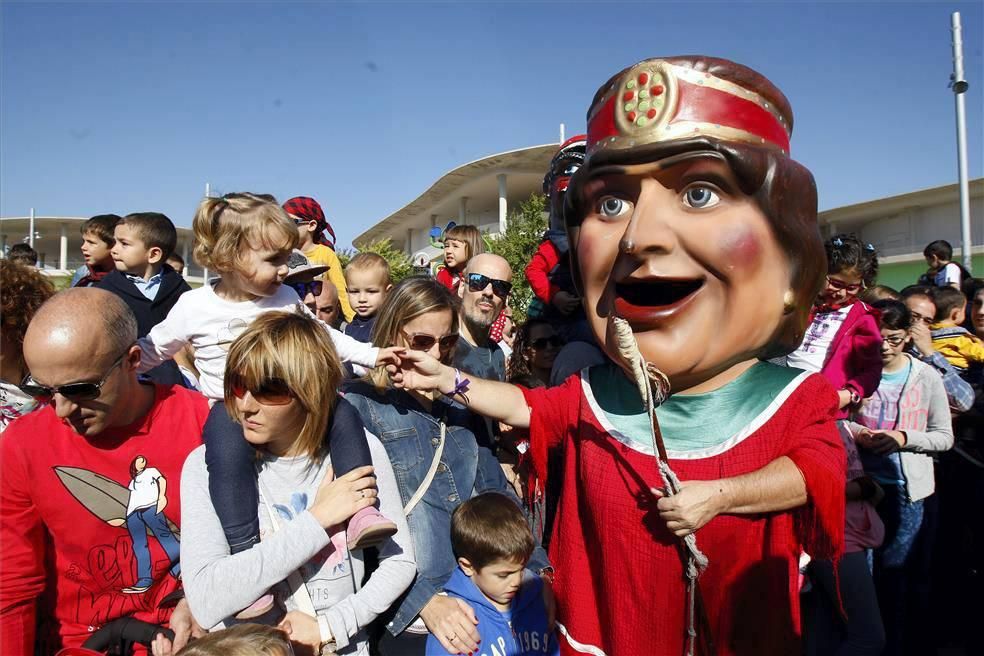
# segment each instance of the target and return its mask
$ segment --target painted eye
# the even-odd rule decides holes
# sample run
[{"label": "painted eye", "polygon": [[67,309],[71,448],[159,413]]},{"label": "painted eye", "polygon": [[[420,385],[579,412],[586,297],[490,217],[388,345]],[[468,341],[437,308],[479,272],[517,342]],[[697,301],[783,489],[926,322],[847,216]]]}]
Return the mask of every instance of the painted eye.
[{"label": "painted eye", "polygon": [[721,200],[717,192],[710,187],[705,185],[698,185],[688,188],[684,193],[684,197],[683,201],[686,206],[696,209],[702,209],[716,206]]},{"label": "painted eye", "polygon": [[607,218],[616,218],[622,216],[631,210],[631,204],[627,201],[613,196],[609,196],[602,199],[599,203],[599,213]]}]

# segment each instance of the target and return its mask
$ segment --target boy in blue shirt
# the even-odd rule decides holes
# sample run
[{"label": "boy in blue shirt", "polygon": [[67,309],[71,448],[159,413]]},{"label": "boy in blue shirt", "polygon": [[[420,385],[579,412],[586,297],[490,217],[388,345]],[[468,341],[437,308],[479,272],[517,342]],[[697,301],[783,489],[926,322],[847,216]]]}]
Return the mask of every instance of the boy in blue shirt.
[{"label": "boy in blue shirt", "polygon": [[[550,626],[544,598],[543,580],[525,569],[535,545],[534,540],[523,513],[514,501],[499,493],[486,493],[474,497],[460,505],[452,514],[451,533],[452,545],[458,564],[444,588],[448,596],[460,598],[471,606],[478,621],[477,629],[481,638],[478,651],[473,656],[528,656],[543,654],[555,656],[559,653],[558,643]],[[443,656],[461,651],[448,651],[436,635],[427,638],[426,656]],[[448,634],[443,641],[454,646],[458,637]]]}]

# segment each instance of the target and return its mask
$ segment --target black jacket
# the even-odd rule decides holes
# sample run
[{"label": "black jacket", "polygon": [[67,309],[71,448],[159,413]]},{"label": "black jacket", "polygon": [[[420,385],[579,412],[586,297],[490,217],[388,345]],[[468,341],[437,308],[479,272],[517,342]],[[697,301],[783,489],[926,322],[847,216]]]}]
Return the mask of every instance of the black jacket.
[{"label": "black jacket", "polygon": [[[109,273],[96,286],[108,290],[121,298],[132,310],[137,320],[138,328],[138,337],[145,337],[155,325],[163,321],[181,294],[191,289],[187,282],[168,265],[164,264],[162,270],[162,278],[156,297],[152,300],[146,298],[136,286],[119,270]],[[158,383],[184,385],[183,378],[176,364],[170,360],[146,373],[148,377]]]}]

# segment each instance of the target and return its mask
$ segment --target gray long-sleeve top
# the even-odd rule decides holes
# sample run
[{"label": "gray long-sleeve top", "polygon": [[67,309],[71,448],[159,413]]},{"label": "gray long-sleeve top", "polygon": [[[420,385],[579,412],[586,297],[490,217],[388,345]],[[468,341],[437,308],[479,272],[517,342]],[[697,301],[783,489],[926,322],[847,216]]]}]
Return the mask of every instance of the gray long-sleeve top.
[{"label": "gray long-sleeve top", "polygon": [[[340,654],[368,654],[364,628],[396,601],[414,579],[416,568],[412,544],[393,470],[383,445],[370,433],[366,432],[377,482],[380,512],[398,525],[397,534],[379,546],[380,565],[363,589],[356,589],[365,572],[361,551],[347,552],[344,531],[329,536],[307,509],[316,497],[317,490],[330,464],[330,457],[318,464],[306,457],[288,458],[265,457],[259,462],[261,542],[246,551],[232,555],[210,498],[204,445],[189,454],[182,471],[181,560],[185,590],[193,615],[202,626],[213,627],[243,609],[289,576],[294,571],[300,568],[317,614],[326,617]],[[268,494],[278,518],[279,530],[273,532],[263,495]],[[285,599],[288,609],[295,609],[284,584],[277,587],[278,598]]]}]

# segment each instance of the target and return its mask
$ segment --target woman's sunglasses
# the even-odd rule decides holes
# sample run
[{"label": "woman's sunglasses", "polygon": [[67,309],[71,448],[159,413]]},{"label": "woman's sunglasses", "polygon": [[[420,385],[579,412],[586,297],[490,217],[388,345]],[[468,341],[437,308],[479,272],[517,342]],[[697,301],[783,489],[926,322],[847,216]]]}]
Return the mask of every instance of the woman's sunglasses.
[{"label": "woman's sunglasses", "polygon": [[296,291],[299,297],[303,300],[308,293],[309,293],[316,297],[320,296],[323,290],[324,281],[317,280],[304,282],[288,283],[287,284]]},{"label": "woman's sunglasses", "polygon": [[475,273],[470,273],[467,277],[467,283],[471,292],[482,292],[490,283],[492,286],[492,290],[495,295],[503,299],[507,297],[511,289],[511,283],[503,280],[493,279],[481,274]]},{"label": "woman's sunglasses", "polygon": [[42,402],[48,402],[56,393],[69,400],[75,402],[95,399],[100,395],[101,389],[108,379],[114,369],[121,364],[130,350],[129,346],[114,362],[109,368],[104,376],[97,382],[80,382],[51,387],[39,384],[29,375],[24,380],[19,387],[25,393]]},{"label": "woman's sunglasses", "polygon": [[236,398],[243,399],[248,391],[258,403],[265,405],[286,405],[294,398],[287,383],[280,379],[269,379],[261,384],[256,390],[248,389],[245,385],[240,382],[232,383],[231,388],[232,393]]},{"label": "woman's sunglasses", "polygon": [[542,349],[548,346],[548,345],[553,347],[558,348],[564,345],[564,340],[557,335],[552,335],[548,337],[542,337],[531,341],[530,346],[535,349]]},{"label": "woman's sunglasses", "polygon": [[451,334],[443,336],[439,338],[426,333],[416,333],[408,334],[401,331],[411,350],[424,351],[429,351],[437,342],[440,352],[447,353],[455,347],[459,338],[459,334]]},{"label": "woman's sunglasses", "polygon": [[826,280],[827,285],[834,289],[851,293],[856,293],[866,288],[865,287],[864,283],[848,284],[833,278],[827,275]]}]

